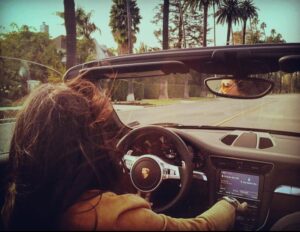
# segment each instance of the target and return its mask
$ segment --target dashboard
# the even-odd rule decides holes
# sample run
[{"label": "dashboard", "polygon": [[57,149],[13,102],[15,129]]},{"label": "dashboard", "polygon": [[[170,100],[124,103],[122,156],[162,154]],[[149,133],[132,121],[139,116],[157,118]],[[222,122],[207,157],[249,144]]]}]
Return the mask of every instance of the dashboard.
[{"label": "dashboard", "polygon": [[[202,199],[203,202],[208,201],[210,206],[223,196],[232,196],[243,202],[245,200],[248,204],[248,208],[247,212],[236,216],[235,230],[254,230],[265,229],[287,213],[290,212],[300,211],[300,138],[286,135],[272,135],[265,133],[239,131],[178,129],[172,129],[185,143],[192,157],[194,177],[203,182],[207,182],[207,188],[202,188],[206,193],[207,199]],[[174,143],[167,136],[156,133],[152,133],[138,136],[131,148],[133,151],[133,155],[153,154],[159,157],[168,163],[179,166],[181,163],[181,159]],[[248,143],[253,144],[250,138],[255,136],[257,141],[263,141],[264,145],[258,144],[249,148]],[[229,135],[236,140],[231,143],[224,139]],[[193,192],[197,188],[197,184],[189,191]],[[282,206],[282,202],[289,202],[289,205]]]}]

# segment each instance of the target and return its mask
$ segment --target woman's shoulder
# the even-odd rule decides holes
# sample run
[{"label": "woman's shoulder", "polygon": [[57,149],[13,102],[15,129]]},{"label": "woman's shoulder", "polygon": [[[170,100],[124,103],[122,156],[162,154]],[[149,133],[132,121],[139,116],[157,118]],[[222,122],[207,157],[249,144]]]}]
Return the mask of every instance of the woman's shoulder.
[{"label": "woman's shoulder", "polygon": [[62,222],[63,228],[74,229],[83,229],[85,230],[98,228],[99,226],[102,228],[114,228],[115,223],[118,219],[124,212],[140,208],[145,208],[150,209],[150,204],[145,200],[137,195],[133,194],[123,194],[119,195],[112,192],[107,192],[101,193],[97,190],[91,190],[84,193],[77,202],[66,211],[62,218]]},{"label": "woman's shoulder", "polygon": [[102,194],[102,201],[101,205],[107,204],[116,206],[121,210],[125,210],[127,209],[141,207],[150,208],[150,204],[146,200],[135,194],[124,194],[118,195],[112,192],[107,192]]}]

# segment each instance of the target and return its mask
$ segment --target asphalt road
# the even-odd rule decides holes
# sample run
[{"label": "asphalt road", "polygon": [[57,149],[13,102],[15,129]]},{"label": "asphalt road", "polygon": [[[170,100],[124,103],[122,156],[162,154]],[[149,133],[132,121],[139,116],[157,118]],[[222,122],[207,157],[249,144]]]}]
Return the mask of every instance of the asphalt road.
[{"label": "asphalt road", "polygon": [[[242,100],[219,98],[213,98],[208,100],[192,101],[182,101],[176,104],[156,107],[124,106],[117,106],[117,112],[123,122],[126,123],[137,121],[141,124],[159,123],[168,122],[189,125],[202,125],[229,126],[259,128],[278,130],[300,132],[300,94],[288,94],[284,95],[271,95],[260,99],[252,100]],[[9,148],[9,143],[12,134],[14,123],[5,123],[0,125],[0,153],[7,152]]]},{"label": "asphalt road", "polygon": [[205,101],[185,101],[172,105],[156,107],[135,108],[131,110],[130,108],[117,111],[122,121],[126,123],[137,121],[143,124],[170,122],[188,125],[203,125],[226,126],[246,127],[290,131],[300,132],[300,94],[286,94],[284,95],[271,95],[260,99],[250,100],[243,100],[219,98],[215,98]]}]

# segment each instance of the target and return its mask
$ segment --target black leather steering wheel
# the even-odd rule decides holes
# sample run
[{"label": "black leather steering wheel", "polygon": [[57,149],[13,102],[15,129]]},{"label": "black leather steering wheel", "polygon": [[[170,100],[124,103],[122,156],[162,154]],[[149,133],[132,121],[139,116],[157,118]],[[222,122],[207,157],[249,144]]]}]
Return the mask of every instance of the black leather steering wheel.
[{"label": "black leather steering wheel", "polygon": [[[132,130],[121,139],[117,145],[117,149],[126,152],[123,158],[123,160],[126,166],[130,171],[130,176],[133,186],[139,191],[143,193],[153,193],[165,179],[176,179],[180,180],[180,189],[175,197],[167,204],[154,207],[153,210],[158,213],[163,212],[174,206],[177,202],[183,198],[188,191],[191,183],[193,173],[192,162],[192,156],[183,140],[178,135],[172,131],[163,127],[157,126],[144,126]],[[153,133],[158,133],[165,136],[171,140],[175,146],[179,154],[183,164],[179,166],[172,165],[162,160],[154,154],[146,154],[139,156],[132,156],[130,151],[127,150],[134,144],[136,137],[145,134],[150,134]]]}]

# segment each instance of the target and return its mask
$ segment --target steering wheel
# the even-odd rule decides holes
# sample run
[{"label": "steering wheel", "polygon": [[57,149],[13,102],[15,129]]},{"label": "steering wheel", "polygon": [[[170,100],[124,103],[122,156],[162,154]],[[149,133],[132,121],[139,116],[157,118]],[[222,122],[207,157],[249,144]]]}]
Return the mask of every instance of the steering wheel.
[{"label": "steering wheel", "polygon": [[[127,152],[123,157],[124,164],[129,169],[129,173],[132,184],[139,192],[147,194],[147,198],[150,198],[151,193],[157,190],[163,181],[169,179],[175,179],[180,180],[180,189],[175,197],[168,203],[158,206],[154,206],[153,210],[158,213],[163,212],[171,208],[185,196],[189,189],[191,182],[193,173],[192,164],[192,157],[185,143],[177,134],[170,130],[159,126],[145,126],[134,129],[124,136],[117,144],[117,149]],[[178,166],[172,165],[164,161],[154,154],[144,154],[140,156],[131,156],[132,151],[128,150],[135,140],[137,136],[140,136],[144,134],[150,134],[152,133],[158,133],[167,137],[172,141],[176,148],[182,161],[182,165]]]}]

